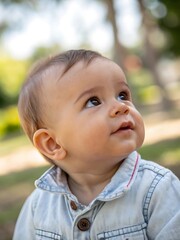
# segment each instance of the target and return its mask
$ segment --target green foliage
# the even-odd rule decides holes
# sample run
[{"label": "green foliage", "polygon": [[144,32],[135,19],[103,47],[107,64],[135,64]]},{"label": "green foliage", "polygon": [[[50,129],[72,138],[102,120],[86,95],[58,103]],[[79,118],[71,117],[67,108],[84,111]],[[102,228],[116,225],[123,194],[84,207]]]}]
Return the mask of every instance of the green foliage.
[{"label": "green foliage", "polygon": [[147,104],[153,104],[157,103],[161,101],[161,97],[160,88],[159,90],[158,86],[152,85],[147,87],[141,88],[140,88],[137,94],[138,96],[139,101],[143,103],[144,105]]},{"label": "green foliage", "polygon": [[142,106],[149,104],[153,104],[158,103],[161,99],[161,93],[159,88],[155,85],[153,85],[153,80],[152,76],[148,70],[142,69],[135,72],[129,73],[128,76],[128,81],[132,90],[133,98],[134,101],[137,105]]},{"label": "green foliage", "polygon": [[10,102],[9,99],[3,89],[2,84],[0,81],[0,107],[2,107],[9,103]]},{"label": "green foliage", "polygon": [[168,42],[167,49],[167,53],[173,53],[174,56],[179,56],[180,54],[180,48],[179,44],[180,40],[180,1],[158,0],[164,4],[167,10],[167,14],[162,18],[161,17],[158,21],[160,28],[166,33],[166,37],[167,35],[169,41]]},{"label": "green foliage", "polygon": [[5,135],[14,133],[15,132],[20,131],[20,126],[17,109],[15,105],[13,104],[17,104],[17,100],[20,89],[23,81],[27,72],[28,64],[28,62],[24,61],[20,61],[8,58],[1,58],[0,61],[0,70],[1,68],[0,75],[0,138],[4,137]]},{"label": "green foliage", "polygon": [[180,1],[160,0],[155,0],[147,1],[149,0],[144,0],[145,5],[148,10],[150,11],[152,19],[156,20],[157,23],[159,28],[164,35],[166,42],[165,46],[162,48],[161,55],[164,56],[172,57],[176,57],[180,55],[180,48],[179,44],[180,40],[180,30],[179,32],[180,26]]},{"label": "green foliage", "polygon": [[23,81],[26,75],[28,66],[28,62],[24,61],[20,61],[12,59],[6,58],[1,58],[0,61],[0,70],[1,68],[0,75],[0,106],[1,108],[17,102],[18,94]]},{"label": "green foliage", "polygon": [[10,106],[3,110],[0,110],[0,138],[4,137],[5,135],[14,133],[15,132],[20,131],[20,124],[17,110],[16,106]]}]

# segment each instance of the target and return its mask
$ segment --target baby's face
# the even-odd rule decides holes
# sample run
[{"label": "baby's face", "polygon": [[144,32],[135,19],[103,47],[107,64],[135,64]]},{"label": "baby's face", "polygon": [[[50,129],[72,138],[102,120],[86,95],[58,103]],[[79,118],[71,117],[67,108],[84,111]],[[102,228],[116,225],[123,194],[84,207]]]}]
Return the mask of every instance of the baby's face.
[{"label": "baby's face", "polygon": [[67,156],[73,161],[69,164],[74,164],[74,168],[76,169],[94,164],[95,168],[104,164],[111,165],[116,164],[142,145],[144,138],[144,124],[141,116],[132,103],[131,94],[124,75],[120,67],[112,61],[104,59],[98,59],[86,66],[83,62],[79,62],[74,66],[58,80],[57,79],[49,84],[46,96],[49,104],[48,108],[50,121],[48,127],[53,133],[57,143],[61,145],[67,152]]}]

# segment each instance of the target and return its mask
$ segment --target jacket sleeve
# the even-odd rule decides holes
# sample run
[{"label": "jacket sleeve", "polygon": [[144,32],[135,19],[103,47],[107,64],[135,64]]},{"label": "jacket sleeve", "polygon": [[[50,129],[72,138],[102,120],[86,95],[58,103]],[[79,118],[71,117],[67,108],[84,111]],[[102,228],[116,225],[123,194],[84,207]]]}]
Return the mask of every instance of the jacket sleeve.
[{"label": "jacket sleeve", "polygon": [[180,240],[180,182],[178,178],[170,171],[163,176],[156,177],[156,181],[154,181],[155,188],[150,195],[149,193],[150,199],[149,206],[147,216],[148,221],[147,226],[147,231],[149,239],[160,240]]},{"label": "jacket sleeve", "polygon": [[35,195],[35,190],[27,199],[24,204],[22,208],[17,221],[16,224],[13,237],[13,240],[18,240],[22,239],[31,240],[35,240],[35,230],[33,220],[34,211]]}]

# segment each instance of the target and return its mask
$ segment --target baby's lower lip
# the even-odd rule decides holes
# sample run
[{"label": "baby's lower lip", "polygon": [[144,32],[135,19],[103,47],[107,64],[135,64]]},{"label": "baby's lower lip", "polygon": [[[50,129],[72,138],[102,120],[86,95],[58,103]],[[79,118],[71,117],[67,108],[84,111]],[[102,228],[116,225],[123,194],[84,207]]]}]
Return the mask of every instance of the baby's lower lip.
[{"label": "baby's lower lip", "polygon": [[123,127],[125,128],[121,128],[114,132],[112,133],[114,134],[118,133],[129,132],[133,130],[129,127]]}]

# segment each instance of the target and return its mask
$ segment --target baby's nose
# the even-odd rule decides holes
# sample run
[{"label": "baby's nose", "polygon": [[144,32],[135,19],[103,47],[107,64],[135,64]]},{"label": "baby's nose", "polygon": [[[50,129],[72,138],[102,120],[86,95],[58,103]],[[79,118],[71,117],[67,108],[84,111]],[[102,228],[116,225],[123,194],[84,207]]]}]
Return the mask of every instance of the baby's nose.
[{"label": "baby's nose", "polygon": [[114,103],[110,110],[110,117],[116,117],[116,116],[125,114],[126,116],[129,112],[129,108],[126,104],[122,102],[116,101],[115,105]]}]

